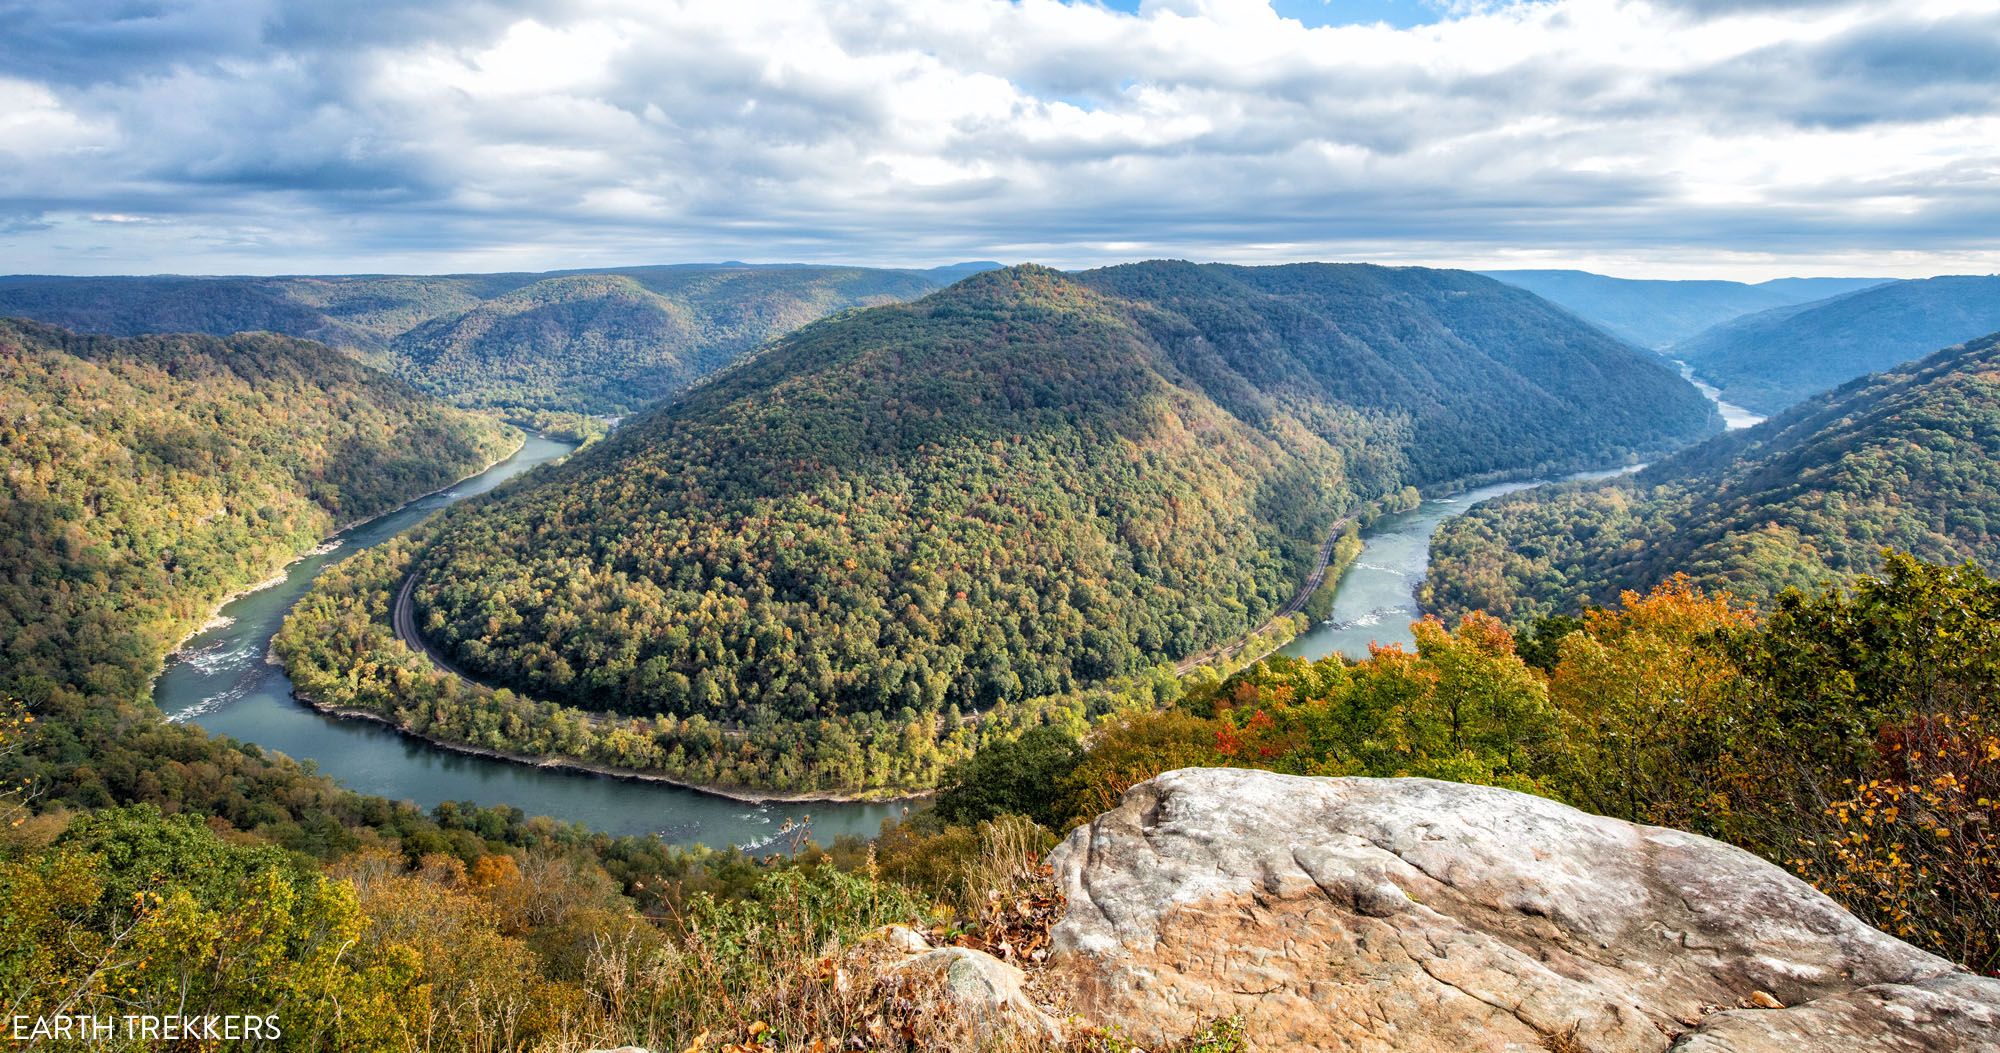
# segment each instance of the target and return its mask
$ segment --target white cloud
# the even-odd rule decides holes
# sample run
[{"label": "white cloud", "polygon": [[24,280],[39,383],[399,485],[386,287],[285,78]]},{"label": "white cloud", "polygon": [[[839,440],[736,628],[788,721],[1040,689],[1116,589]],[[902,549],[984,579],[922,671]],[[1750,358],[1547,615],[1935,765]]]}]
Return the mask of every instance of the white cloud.
[{"label": "white cloud", "polygon": [[[2000,261],[2000,76],[1978,57],[2000,47],[2000,13],[1984,2],[1719,4],[1589,0],[1470,5],[1432,26],[1302,26],[1255,0],[1147,0],[1136,15],[1052,0],[848,0],[735,4],[602,0],[563,6],[404,4],[360,38],[279,4],[229,8],[188,0],[154,37],[122,24],[17,18],[0,104],[0,214],[42,217],[0,229],[7,256],[39,270],[111,270],[162,252],[153,269],[427,269],[729,258],[925,262],[981,256],[1079,265],[1156,254],[1228,259],[1355,258],[1456,263],[1621,261],[1629,273],[1710,264],[1759,275],[1876,258],[1909,274]],[[125,237],[87,220],[96,213],[159,219]],[[186,229],[197,252],[170,252],[161,225]],[[84,60],[94,47],[107,53],[101,77]]]},{"label": "white cloud", "polygon": [[113,140],[112,128],[105,122],[91,119],[67,107],[51,89],[39,84],[0,76],[0,155],[11,155],[17,164],[24,165],[73,157],[80,152],[104,147]]}]

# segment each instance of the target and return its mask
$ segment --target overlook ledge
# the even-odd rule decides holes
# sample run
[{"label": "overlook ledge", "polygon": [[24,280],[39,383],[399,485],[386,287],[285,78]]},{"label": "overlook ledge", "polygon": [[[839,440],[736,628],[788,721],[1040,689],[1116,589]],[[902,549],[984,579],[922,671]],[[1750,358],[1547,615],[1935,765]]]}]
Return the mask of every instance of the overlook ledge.
[{"label": "overlook ledge", "polygon": [[1121,1026],[1144,1044],[1187,1032],[1206,1020],[1241,1013],[1256,1048],[1456,1053],[1469,1050],[1589,1050],[1595,1053],[1773,1053],[2000,1049],[2000,981],[1976,976],[1866,925],[1811,887],[1750,853],[1701,836],[1605,818],[1520,792],[1419,779],[1307,778],[1252,770],[1183,768],[1132,788],[1118,807],[1073,833],[1051,856],[1068,908],[1052,934],[1051,968],[1086,1018]]}]

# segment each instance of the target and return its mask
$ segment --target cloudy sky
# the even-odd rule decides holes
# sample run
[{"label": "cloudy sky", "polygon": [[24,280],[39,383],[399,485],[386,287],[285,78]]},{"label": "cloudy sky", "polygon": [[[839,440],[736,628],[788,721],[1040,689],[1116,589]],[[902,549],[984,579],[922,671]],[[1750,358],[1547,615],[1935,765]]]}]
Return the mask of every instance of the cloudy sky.
[{"label": "cloudy sky", "polygon": [[1579,266],[1633,276],[1917,275],[2000,271],[2000,0],[1325,0],[1137,0],[1117,3],[986,0],[628,0],[308,0],[0,0],[0,273],[229,273],[488,270],[732,259],[925,264],[984,258],[1071,266],[1161,256],[1248,262],[1331,259],[1489,266]]}]

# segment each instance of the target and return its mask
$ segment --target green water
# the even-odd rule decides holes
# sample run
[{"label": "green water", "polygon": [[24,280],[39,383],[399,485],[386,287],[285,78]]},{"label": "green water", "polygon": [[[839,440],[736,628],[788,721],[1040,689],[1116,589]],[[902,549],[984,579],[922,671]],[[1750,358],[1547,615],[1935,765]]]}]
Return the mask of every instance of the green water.
[{"label": "green water", "polygon": [[[1336,653],[1355,659],[1366,658],[1370,643],[1413,645],[1409,625],[1421,616],[1414,594],[1427,573],[1431,540],[1440,524],[1482,501],[1544,483],[1546,479],[1490,485],[1447,497],[1427,499],[1414,509],[1380,518],[1363,533],[1363,549],[1338,584],[1330,617],[1292,640],[1279,653],[1315,660]],[[1605,478],[1635,469],[1576,473],[1566,479]]]},{"label": "green water", "polygon": [[[1331,617],[1291,641],[1279,653],[1316,660],[1335,652],[1352,659],[1366,658],[1371,643],[1413,645],[1409,625],[1421,616],[1414,594],[1428,571],[1430,543],[1440,524],[1485,500],[1548,482],[1546,479],[1490,485],[1453,496],[1425,500],[1415,509],[1380,519],[1363,534],[1364,546],[1353,565],[1338,583]],[[1674,362],[1683,375],[1715,405],[1729,431],[1760,424],[1765,418],[1723,400],[1718,390],[1695,377],[1684,363]],[[1642,465],[1622,469],[1579,472],[1565,477],[1563,481],[1604,478],[1637,471]]]},{"label": "green water", "polygon": [[767,846],[787,818],[811,817],[814,837],[824,842],[841,833],[873,834],[901,806],[878,804],[752,805],[668,786],[523,765],[440,749],[375,723],[328,717],[293,699],[289,678],[265,658],[271,636],[322,568],[406,531],[448,504],[489,490],[506,480],[570,452],[571,445],[532,435],[519,453],[488,472],[339,535],[332,544],[290,567],[281,583],[239,599],[222,610],[230,624],[201,633],[169,661],[155,688],[155,702],[171,721],[191,721],[211,731],[312,763],[350,789],[430,807],[445,800],[514,805],[532,815],[546,815],[618,834],[656,833],[675,844]]}]

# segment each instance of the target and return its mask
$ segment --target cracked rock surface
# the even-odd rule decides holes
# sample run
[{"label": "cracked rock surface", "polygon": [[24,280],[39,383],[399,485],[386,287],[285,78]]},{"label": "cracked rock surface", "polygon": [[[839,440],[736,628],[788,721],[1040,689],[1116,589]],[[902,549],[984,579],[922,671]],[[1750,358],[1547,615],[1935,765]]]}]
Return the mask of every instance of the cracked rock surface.
[{"label": "cracked rock surface", "polygon": [[1811,887],[1747,852],[1701,836],[1594,816],[1545,799],[1505,790],[1420,779],[1309,778],[1238,769],[1183,769],[1132,788],[1118,807],[1073,833],[1050,857],[1068,906],[1052,935],[1051,967],[1072,986],[1082,1016],[1124,1027],[1142,1043],[1188,1033],[1211,1019],[1241,1013],[1257,1048],[1458,1053],[1548,1049],[1704,1053],[2000,1050],[2000,981],[1980,978],[1866,925]]}]

